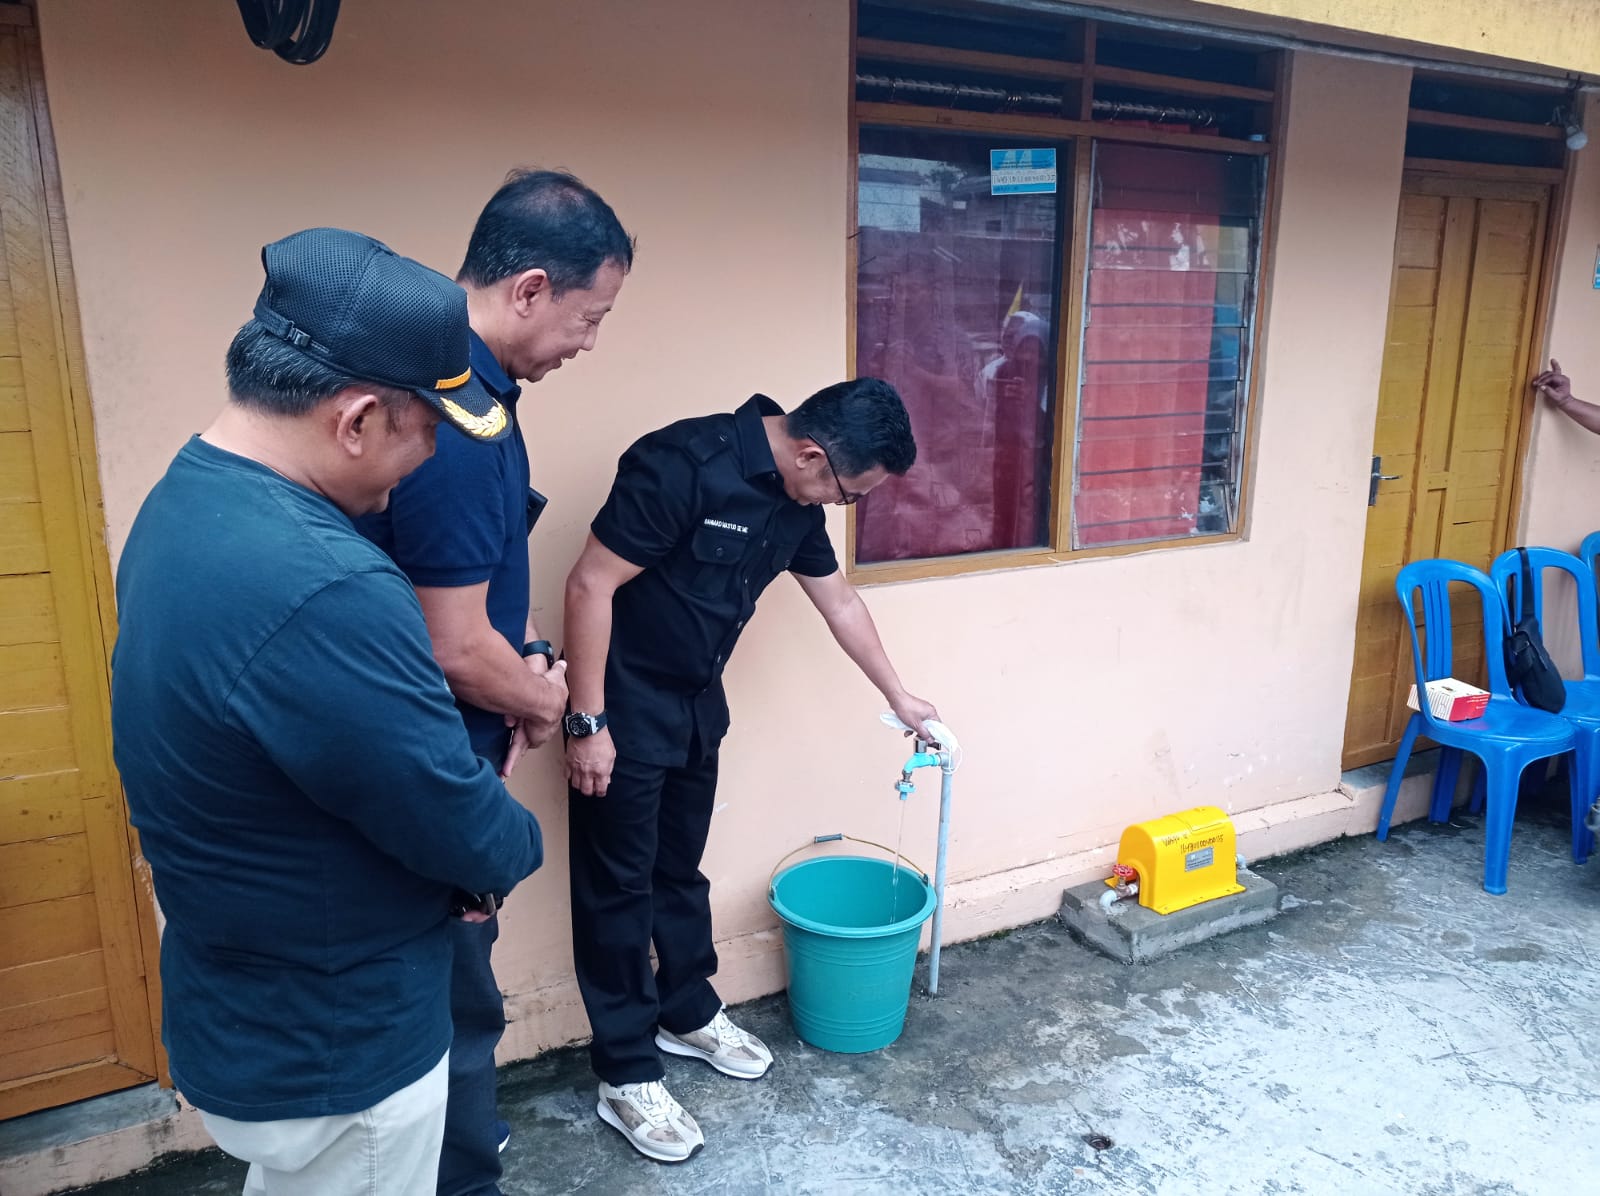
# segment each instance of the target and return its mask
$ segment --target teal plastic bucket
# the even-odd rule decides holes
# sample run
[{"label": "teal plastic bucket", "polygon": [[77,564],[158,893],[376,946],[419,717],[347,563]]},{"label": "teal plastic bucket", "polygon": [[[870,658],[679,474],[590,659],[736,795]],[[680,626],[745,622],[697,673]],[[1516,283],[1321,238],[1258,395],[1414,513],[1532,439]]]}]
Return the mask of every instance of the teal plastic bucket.
[{"label": "teal plastic bucket", "polygon": [[887,860],[839,855],[808,860],[785,869],[774,878],[768,899],[783,923],[790,1011],[797,1036],[811,1045],[834,1052],[859,1053],[879,1049],[894,1042],[903,1030],[922,927],[935,909],[936,893],[925,877],[902,863],[897,886],[892,883],[896,868]]}]

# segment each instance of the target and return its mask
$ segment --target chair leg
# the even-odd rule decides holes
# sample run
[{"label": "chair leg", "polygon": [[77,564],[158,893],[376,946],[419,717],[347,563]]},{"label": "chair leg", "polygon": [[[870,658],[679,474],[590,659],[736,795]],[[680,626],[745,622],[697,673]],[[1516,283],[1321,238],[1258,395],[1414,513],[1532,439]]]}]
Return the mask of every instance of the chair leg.
[{"label": "chair leg", "polygon": [[1420,729],[1421,714],[1413,714],[1409,719],[1390,772],[1376,832],[1377,840],[1383,841],[1387,840],[1391,821],[1406,766]]},{"label": "chair leg", "polygon": [[1428,818],[1431,823],[1443,823],[1448,821],[1457,786],[1464,753],[1458,748],[1442,747],[1432,789]]},{"label": "chair leg", "polygon": [[1484,760],[1486,779],[1486,796],[1484,890],[1494,895],[1503,895],[1506,891],[1511,836],[1517,802],[1519,782],[1525,767],[1522,762],[1502,753],[1495,753]]},{"label": "chair leg", "polygon": [[1575,741],[1573,766],[1569,771],[1569,783],[1572,845],[1572,857],[1575,863],[1585,863],[1594,847],[1594,837],[1586,824],[1588,812],[1600,790],[1600,730],[1580,731]]},{"label": "chair leg", "polygon": [[1480,764],[1477,769],[1472,787],[1468,808],[1468,813],[1474,815],[1480,815],[1484,812],[1486,801],[1486,792],[1487,770]]}]

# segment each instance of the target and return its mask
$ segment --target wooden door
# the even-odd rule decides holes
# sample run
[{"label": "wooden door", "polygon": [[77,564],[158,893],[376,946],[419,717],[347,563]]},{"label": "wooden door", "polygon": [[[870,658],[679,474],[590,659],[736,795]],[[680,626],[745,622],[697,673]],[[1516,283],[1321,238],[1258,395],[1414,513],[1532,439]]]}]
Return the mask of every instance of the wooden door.
[{"label": "wooden door", "polygon": [[110,756],[106,667],[109,605],[104,603],[107,574],[87,404],[81,392],[70,270],[59,220],[59,196],[30,13],[8,7],[0,12],[0,1119],[149,1080],[158,1073],[151,1006],[125,810]]},{"label": "wooden door", "polygon": [[[1396,599],[1394,579],[1405,562],[1437,556],[1461,560],[1485,569],[1507,543],[1520,426],[1528,395],[1529,359],[1550,195],[1546,185],[1408,172],[1403,187],[1373,456],[1381,459],[1381,474],[1399,476],[1379,483],[1368,517],[1344,753],[1346,768],[1392,758],[1410,712],[1405,705],[1412,678],[1409,637]],[[1476,630],[1477,608],[1457,602],[1457,675],[1472,680],[1482,667],[1481,632]]]}]

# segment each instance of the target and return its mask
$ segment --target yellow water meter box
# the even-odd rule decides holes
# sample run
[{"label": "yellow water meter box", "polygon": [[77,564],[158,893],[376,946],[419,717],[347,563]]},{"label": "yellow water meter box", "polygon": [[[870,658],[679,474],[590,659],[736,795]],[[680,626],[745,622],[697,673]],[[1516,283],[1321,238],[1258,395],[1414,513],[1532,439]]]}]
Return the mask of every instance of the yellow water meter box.
[{"label": "yellow water meter box", "polygon": [[1161,914],[1169,914],[1213,899],[1245,891],[1237,879],[1236,833],[1232,822],[1220,808],[1203,806],[1127,827],[1120,840],[1117,862],[1138,872],[1138,903]]}]

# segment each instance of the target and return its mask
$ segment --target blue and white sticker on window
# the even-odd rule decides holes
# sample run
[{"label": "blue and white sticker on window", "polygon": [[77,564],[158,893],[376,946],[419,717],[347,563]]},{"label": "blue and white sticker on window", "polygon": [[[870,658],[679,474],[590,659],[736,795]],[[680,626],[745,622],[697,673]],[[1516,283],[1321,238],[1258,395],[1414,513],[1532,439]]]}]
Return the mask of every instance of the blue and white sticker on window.
[{"label": "blue and white sticker on window", "polygon": [[1041,194],[1054,194],[1057,189],[1056,149],[1052,148],[990,150],[990,195]]}]

